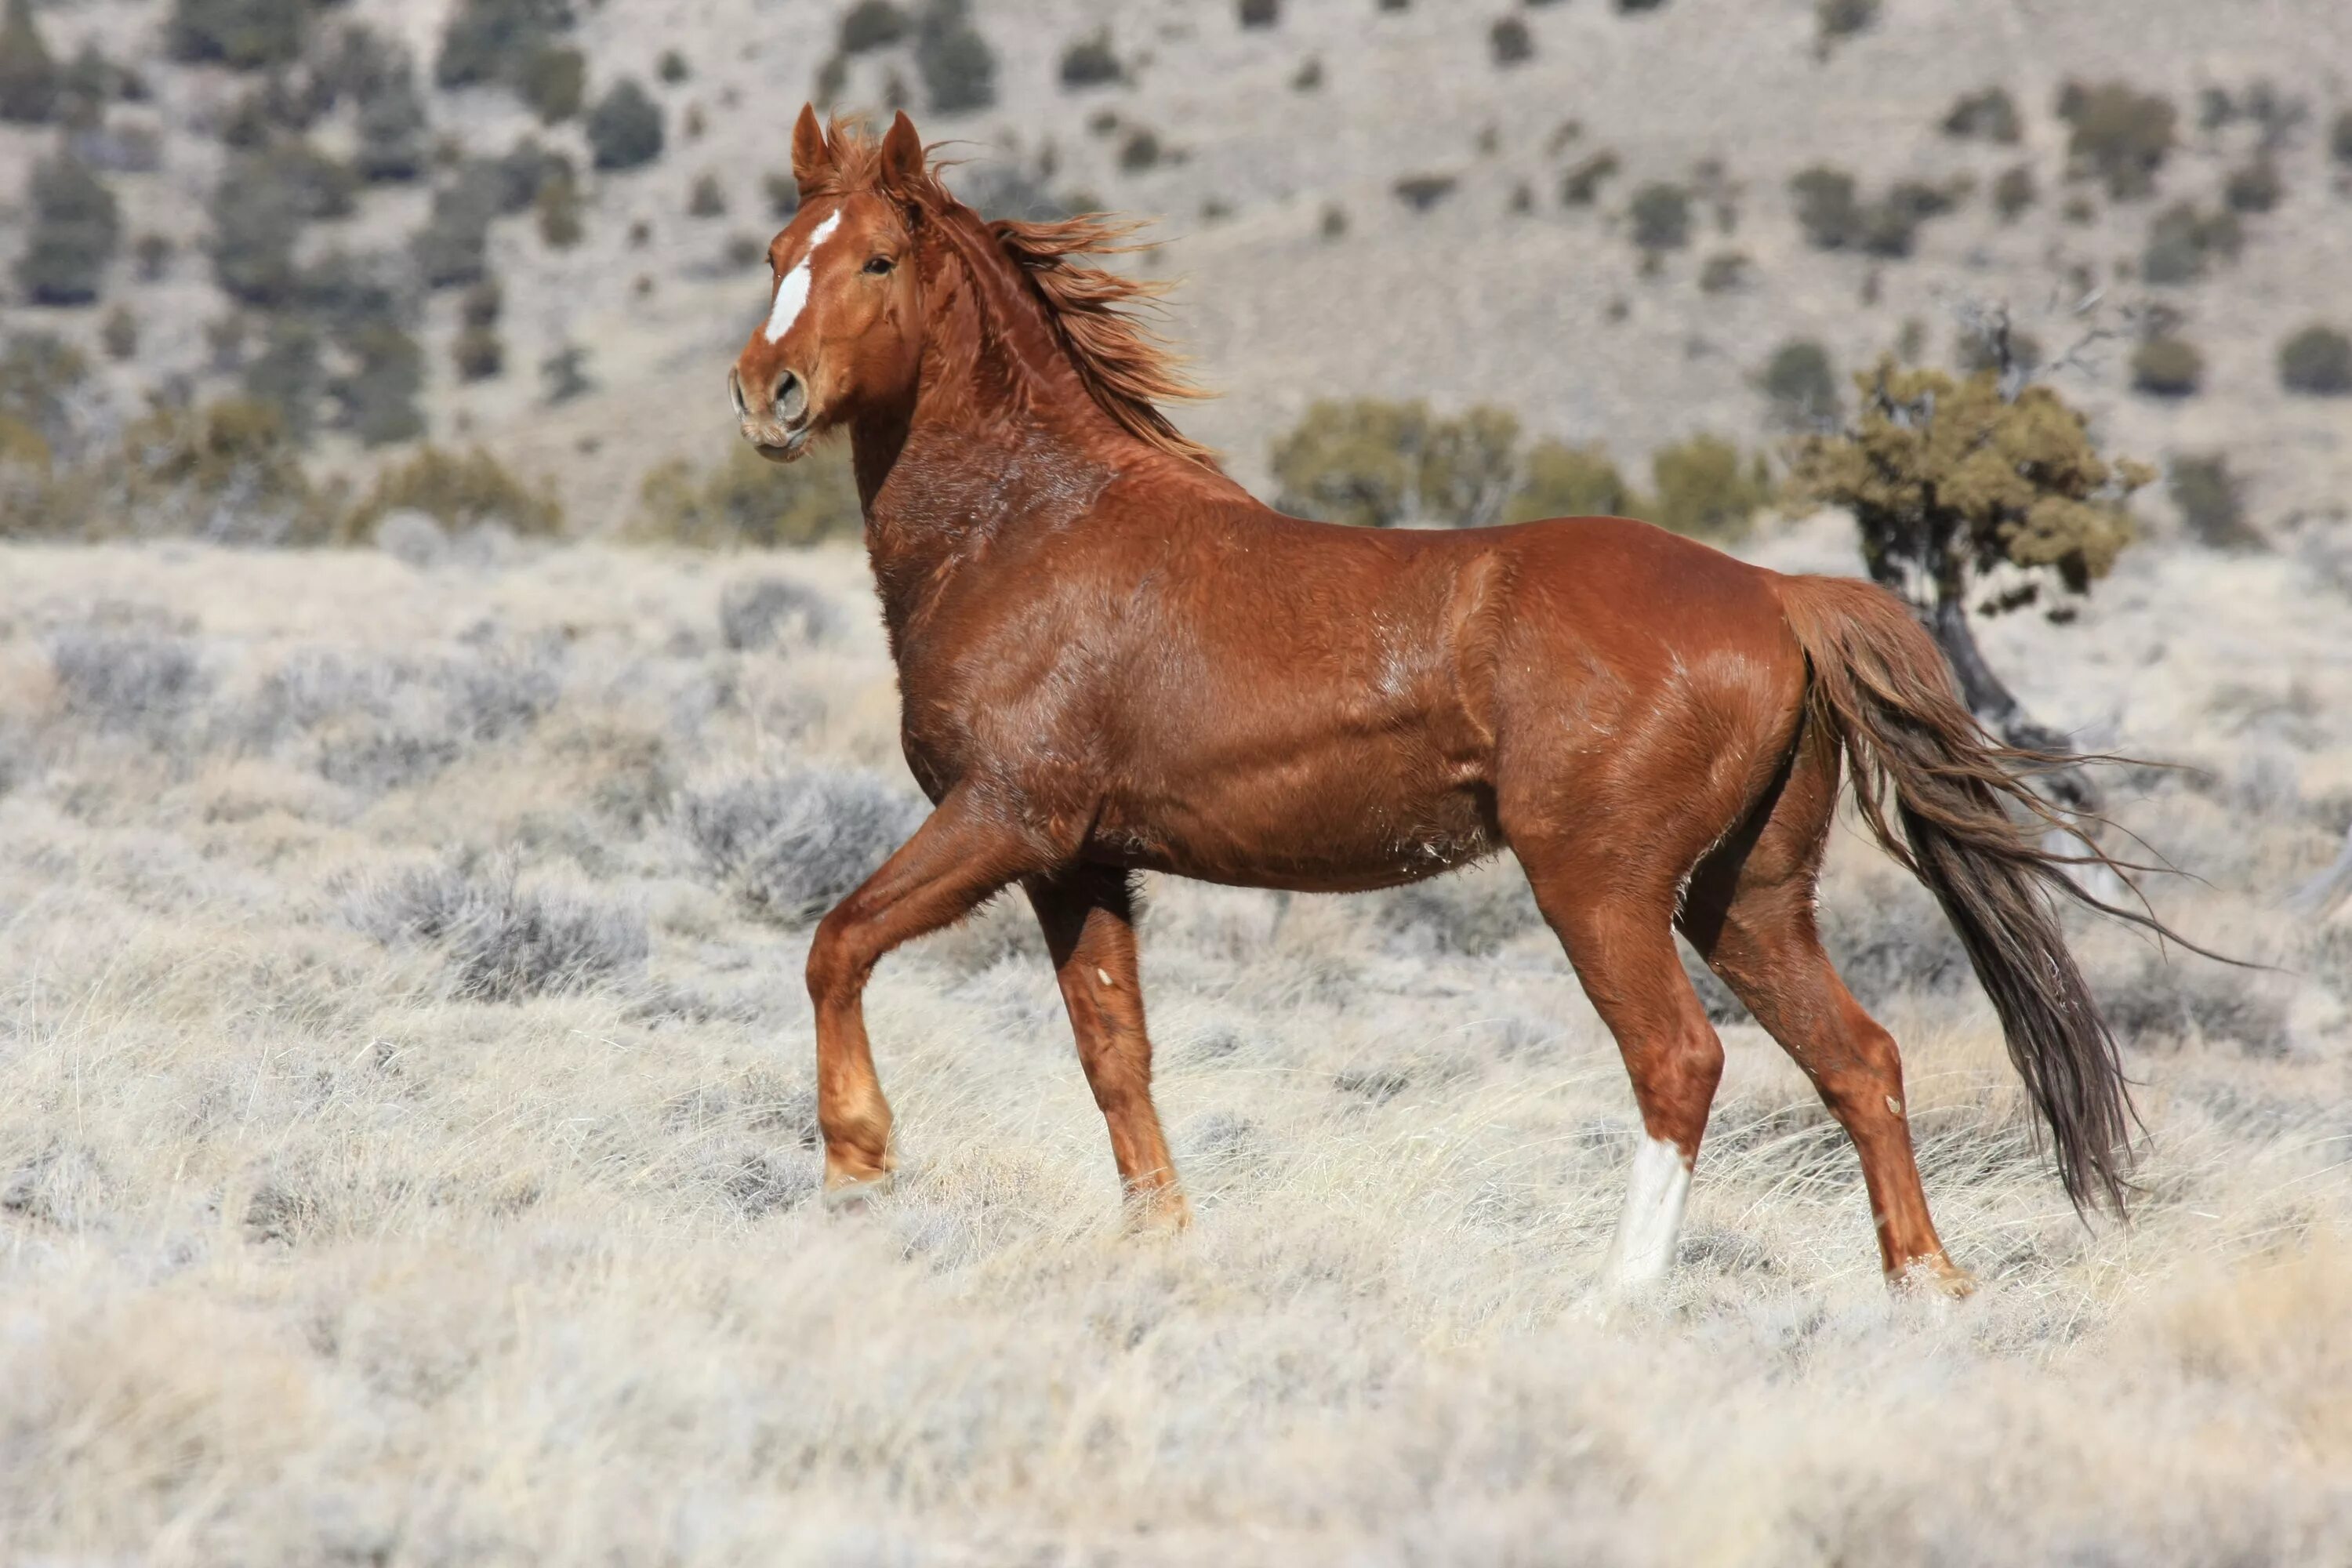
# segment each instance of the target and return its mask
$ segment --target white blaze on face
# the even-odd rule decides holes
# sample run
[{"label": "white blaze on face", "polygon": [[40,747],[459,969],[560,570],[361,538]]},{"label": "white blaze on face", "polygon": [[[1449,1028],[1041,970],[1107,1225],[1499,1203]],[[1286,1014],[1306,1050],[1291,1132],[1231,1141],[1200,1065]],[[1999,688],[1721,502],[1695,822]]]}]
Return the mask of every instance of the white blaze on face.
[{"label": "white blaze on face", "polygon": [[1664,1278],[1674,1259],[1691,1174],[1690,1163],[1675,1142],[1645,1136],[1635,1151],[1624,1205],[1603,1271],[1607,1283],[1620,1290],[1648,1284]]},{"label": "white blaze on face", "polygon": [[779,285],[763,334],[765,341],[773,344],[789,331],[806,302],[811,283],[811,267],[818,248],[838,226],[840,212],[838,207],[817,226],[801,260],[788,272]]}]

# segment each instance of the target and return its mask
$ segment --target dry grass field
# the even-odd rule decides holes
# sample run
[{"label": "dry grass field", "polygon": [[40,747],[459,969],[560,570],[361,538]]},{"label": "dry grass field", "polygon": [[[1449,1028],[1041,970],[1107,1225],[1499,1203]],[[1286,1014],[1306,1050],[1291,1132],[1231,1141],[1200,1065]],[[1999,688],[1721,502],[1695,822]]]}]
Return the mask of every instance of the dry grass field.
[{"label": "dry grass field", "polygon": [[[898,1194],[854,1218],[822,1209],[803,960],[809,912],[872,862],[914,809],[863,560],[845,550],[770,559],[405,539],[400,554],[13,546],[0,553],[0,1561],[26,1563],[2342,1563],[2352,1562],[2351,921],[2291,909],[2352,817],[2352,606],[2339,563],[2152,544],[2132,553],[2071,627],[2016,616],[1988,626],[1988,648],[2046,719],[2191,771],[2115,778],[2118,815],[2199,880],[2151,889],[2183,931],[2274,968],[2235,972],[2086,926],[2078,947],[2120,1026],[2148,1132],[2135,1224],[2077,1223],[2037,1152],[1988,1009],[1926,898],[1852,833],[1840,834],[1824,911],[1848,976],[1904,1041],[1927,1180],[1948,1240],[1985,1288],[1957,1306],[1884,1293],[1853,1156],[1793,1068],[1752,1025],[1723,1023],[1729,1056],[1674,1282],[1655,1299],[1601,1312],[1588,1299],[1638,1127],[1614,1052],[1507,866],[1380,898],[1296,900],[1156,882],[1145,937],[1162,1106],[1201,1223],[1175,1240],[1123,1235],[1108,1153],[1025,912],[1000,907],[886,963],[869,1008],[904,1159]],[[1850,571],[1850,532],[1823,519],[1755,544],[1774,564]]]}]

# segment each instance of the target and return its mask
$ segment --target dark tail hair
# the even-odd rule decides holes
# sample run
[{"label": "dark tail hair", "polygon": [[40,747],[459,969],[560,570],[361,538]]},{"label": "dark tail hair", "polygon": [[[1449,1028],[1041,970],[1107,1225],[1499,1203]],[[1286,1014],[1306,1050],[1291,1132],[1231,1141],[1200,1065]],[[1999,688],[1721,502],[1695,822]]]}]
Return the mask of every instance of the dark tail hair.
[{"label": "dark tail hair", "polygon": [[[1899,599],[1855,578],[1790,577],[1780,584],[1784,612],[1811,664],[1810,716],[1835,737],[1847,756],[1859,810],[1880,846],[1927,885],[1953,925],[2001,1022],[2010,1056],[2053,1140],[2060,1180],[2077,1210],[2100,1197],[2122,1215],[2135,1115],[2112,1034],[2063,939],[2053,894],[2171,936],[2150,914],[2105,903],[2067,874],[2073,866],[2105,865],[2130,885],[2129,871],[2147,868],[2116,861],[2022,781],[2033,773],[2084,761],[2011,748],[1992,737],[1964,706],[1941,650]],[[2052,828],[2072,840],[2082,853],[2053,849],[2045,840]]]}]

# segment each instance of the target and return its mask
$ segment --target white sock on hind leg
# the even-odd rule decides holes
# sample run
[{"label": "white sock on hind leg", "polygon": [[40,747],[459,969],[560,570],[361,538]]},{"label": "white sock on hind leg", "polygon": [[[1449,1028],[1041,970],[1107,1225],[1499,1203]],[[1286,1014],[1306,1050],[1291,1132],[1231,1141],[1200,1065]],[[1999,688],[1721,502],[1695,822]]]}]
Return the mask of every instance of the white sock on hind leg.
[{"label": "white sock on hind leg", "polygon": [[1620,1290],[1653,1284],[1665,1276],[1674,1260],[1691,1175],[1691,1163],[1674,1142],[1644,1136],[1634,1152],[1625,1201],[1603,1271],[1604,1282]]}]

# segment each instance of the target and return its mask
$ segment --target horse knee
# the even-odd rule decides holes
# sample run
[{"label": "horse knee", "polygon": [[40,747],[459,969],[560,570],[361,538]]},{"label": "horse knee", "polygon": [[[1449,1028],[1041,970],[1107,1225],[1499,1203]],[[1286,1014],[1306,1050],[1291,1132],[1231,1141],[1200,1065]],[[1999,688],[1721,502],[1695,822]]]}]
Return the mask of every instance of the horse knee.
[{"label": "horse knee", "polygon": [[819,1009],[842,1003],[855,996],[873,965],[859,949],[854,923],[838,907],[820,921],[810,945],[804,973],[807,989],[813,1002]]}]

